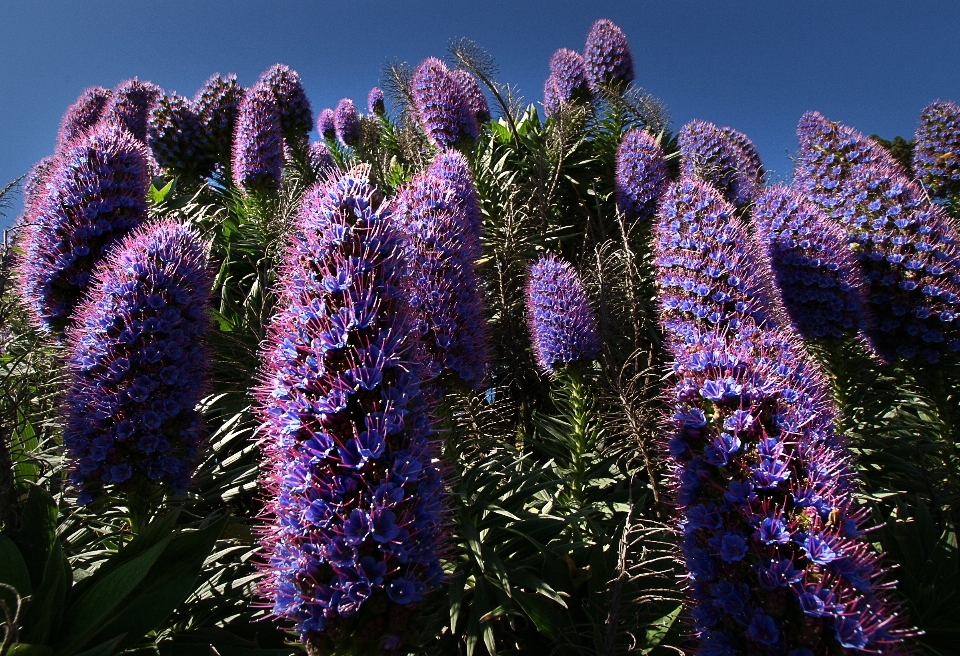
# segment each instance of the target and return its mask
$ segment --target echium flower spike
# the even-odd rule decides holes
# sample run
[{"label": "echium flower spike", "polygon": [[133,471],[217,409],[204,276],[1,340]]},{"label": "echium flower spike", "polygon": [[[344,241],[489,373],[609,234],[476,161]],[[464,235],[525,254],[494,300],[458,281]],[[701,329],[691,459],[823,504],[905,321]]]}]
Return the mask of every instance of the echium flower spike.
[{"label": "echium flower spike", "polygon": [[761,159],[751,139],[745,134],[730,127],[721,127],[720,130],[732,140],[739,149],[745,165],[740,168],[751,177],[761,182],[764,176],[764,170]]},{"label": "echium flower spike", "polygon": [[150,111],[163,94],[161,88],[149,82],[141,82],[136,78],[119,83],[112,91],[111,98],[105,109],[101,118],[102,122],[113,122],[128,129],[132,135],[142,142],[146,140],[147,125]]},{"label": "echium flower spike", "polygon": [[596,318],[581,280],[572,265],[551,255],[545,255],[529,267],[526,288],[526,305],[527,321],[536,361],[545,373],[553,373],[577,362],[584,362],[594,359],[599,351]]},{"label": "echium flower spike", "polygon": [[362,653],[399,654],[418,640],[413,622],[418,601],[442,582],[439,555],[444,547],[442,523],[442,481],[431,441],[431,425],[419,387],[419,354],[401,289],[405,266],[397,227],[362,166],[328,183],[312,187],[304,197],[296,240],[292,240],[280,278],[280,310],[269,331],[258,401],[263,422],[269,474],[264,481],[270,525],[264,528],[265,574],[261,590],[271,603],[273,616],[292,621],[310,653]]},{"label": "echium flower spike", "polygon": [[225,76],[215,73],[200,88],[194,96],[193,103],[199,122],[202,127],[201,135],[203,148],[207,156],[222,166],[228,165],[230,161],[232,144],[239,108],[244,92],[233,73]]},{"label": "echium flower spike", "polygon": [[57,140],[57,151],[75,139],[84,135],[98,122],[111,98],[111,90],[97,86],[85,89],[73,104],[68,107],[61,120]]},{"label": "echium flower spike", "polygon": [[373,87],[368,91],[367,102],[368,113],[375,115],[380,116],[385,114],[384,92],[378,87]]},{"label": "echium flower spike", "polygon": [[53,154],[41,159],[33,165],[24,178],[22,185],[23,207],[22,213],[17,219],[15,223],[20,230],[18,236],[18,241],[22,240],[31,227],[37,220],[36,212],[46,190],[46,183],[57,160]]},{"label": "echium flower spike", "polygon": [[334,123],[336,136],[345,146],[353,146],[359,143],[361,134],[361,125],[359,116],[352,100],[348,98],[342,98],[337,105],[334,114]]},{"label": "echium flower spike", "polygon": [[308,156],[311,167],[316,171],[333,167],[335,163],[331,153],[325,142],[319,141],[309,143]]},{"label": "echium flower spike", "polygon": [[561,48],[554,52],[550,59],[549,66],[550,75],[553,79],[561,103],[584,101],[590,97],[590,91],[584,59],[578,52],[565,48]]},{"label": "echium flower spike", "polygon": [[317,120],[317,130],[322,138],[331,140],[336,138],[335,115],[333,110],[329,108],[324,108],[319,114]]},{"label": "echium flower spike", "polygon": [[200,122],[192,102],[184,97],[173,93],[161,97],[151,112],[148,125],[146,142],[159,166],[177,173],[204,177],[209,174],[212,164],[202,146],[203,138]]},{"label": "echium flower spike", "polygon": [[488,103],[477,81],[471,73],[462,69],[455,69],[450,71],[450,75],[460,88],[468,109],[475,117],[477,122],[481,124],[490,120],[491,116]]},{"label": "echium flower spike", "polygon": [[107,492],[142,492],[144,486],[163,486],[176,495],[184,495],[201,451],[202,418],[196,407],[206,389],[206,356],[202,341],[205,325],[209,283],[204,245],[193,231],[170,220],[144,226],[125,237],[97,267],[89,296],[79,310],[77,324],[69,334],[71,379],[65,403],[66,417],[63,442],[73,462],[70,480],[78,492],[78,503],[85,505]]},{"label": "echium flower spike", "polygon": [[960,191],[960,106],[952,102],[937,100],[923,109],[915,136],[912,165],[914,175],[936,196],[951,190],[955,192]]},{"label": "echium flower spike", "polygon": [[796,186],[847,233],[865,281],[868,307],[877,322],[866,334],[874,350],[886,360],[919,358],[935,364],[944,354],[960,351],[960,325],[956,323],[960,301],[960,230],[942,210],[924,200],[921,188],[906,178],[902,169],[884,148],[848,127],[827,121],[824,117],[812,111],[802,116],[798,130],[801,145],[795,178]]},{"label": "echium flower spike", "polygon": [[284,154],[279,111],[275,97],[270,89],[259,83],[246,91],[240,105],[232,147],[232,173],[234,184],[246,192],[257,190],[276,191],[280,185]]},{"label": "echium flower spike", "polygon": [[759,191],[762,172],[732,136],[727,132],[708,122],[694,120],[684,125],[678,133],[677,139],[681,157],[681,171],[683,175],[702,179],[720,191],[728,201],[739,207],[743,206],[750,202]]},{"label": "echium flower spike", "polygon": [[43,191],[33,203],[32,217],[24,245],[26,251],[19,267],[21,293],[38,325],[57,334],[62,333],[88,286],[91,272],[115,242],[146,220],[146,196],[149,185],[148,152],[125,128],[109,123],[100,123],[84,137],[73,141],[58,154],[50,165]]},{"label": "echium flower spike", "polygon": [[297,72],[282,64],[277,63],[261,74],[258,84],[266,85],[274,95],[279,112],[281,133],[286,140],[292,142],[301,142],[305,140],[313,125],[313,116],[310,104]]},{"label": "echium flower spike", "polygon": [[415,177],[398,197],[396,217],[403,229],[406,258],[410,267],[410,276],[405,286],[412,311],[415,331],[421,338],[431,359],[432,375],[452,374],[469,387],[476,388],[484,378],[487,356],[482,288],[476,275],[474,261],[479,252],[479,227],[470,213],[475,209],[476,195],[468,169],[463,173],[466,162],[456,150],[438,154],[427,171]]},{"label": "echium flower spike", "polygon": [[414,72],[410,82],[410,90],[419,122],[429,142],[439,149],[443,150],[467,140],[472,141],[477,139],[479,129],[475,113],[470,108],[462,88],[443,62],[436,58],[431,57],[420,63]]},{"label": "echium flower spike", "polygon": [[545,118],[549,118],[558,112],[562,106],[556,80],[552,75],[548,75],[544,83],[542,104],[544,109]]},{"label": "echium flower spike", "polygon": [[583,54],[588,82],[594,89],[604,85],[624,86],[634,80],[634,68],[632,56],[626,37],[620,28],[608,19],[598,19],[592,26],[587,36]]},{"label": "echium flower spike", "polygon": [[803,336],[809,339],[827,337],[840,338],[855,334],[865,321],[864,312],[865,301],[861,287],[861,278],[856,259],[848,246],[845,232],[825,217],[820,209],[790,187],[778,186],[767,190],[756,200],[751,214],[756,237],[768,254],[778,290],[795,328]]},{"label": "echium flower spike", "polygon": [[634,129],[625,134],[617,151],[615,169],[615,198],[618,209],[629,219],[648,219],[654,214],[659,200],[669,183],[667,169],[662,150],[656,139],[644,130]]}]

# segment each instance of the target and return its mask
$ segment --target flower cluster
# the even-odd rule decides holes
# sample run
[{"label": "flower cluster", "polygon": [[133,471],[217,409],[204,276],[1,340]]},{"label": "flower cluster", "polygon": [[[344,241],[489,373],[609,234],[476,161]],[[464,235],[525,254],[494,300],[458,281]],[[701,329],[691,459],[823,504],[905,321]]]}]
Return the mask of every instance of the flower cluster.
[{"label": "flower cluster", "polygon": [[551,373],[573,363],[593,359],[599,350],[596,321],[588,296],[576,271],[570,263],[558,259],[552,255],[545,255],[529,267],[526,289],[526,309],[528,326],[536,360],[545,373]]},{"label": "flower cluster", "polygon": [[655,211],[659,200],[669,183],[668,172],[661,147],[649,133],[643,130],[635,129],[625,134],[617,151],[615,169],[615,199],[618,209],[629,219],[646,219],[651,217]]},{"label": "flower cluster", "polygon": [[331,153],[325,142],[320,141],[310,143],[308,150],[308,156],[311,167],[317,171],[327,168],[333,167],[335,164]]},{"label": "flower cluster", "polygon": [[150,111],[164,93],[161,88],[149,82],[141,82],[135,78],[120,83],[113,89],[109,102],[104,110],[101,120],[105,122],[113,122],[128,129],[132,135],[140,141],[145,142],[148,122]]},{"label": "flower cluster", "polygon": [[317,119],[317,131],[323,139],[328,139],[332,140],[336,137],[335,118],[334,112],[331,108],[326,108],[320,112]]},{"label": "flower cluster", "polygon": [[313,125],[313,116],[310,104],[297,72],[282,64],[277,63],[259,76],[258,84],[267,87],[273,94],[278,108],[281,133],[288,142],[300,142],[305,140]]},{"label": "flower cluster", "polygon": [[739,148],[740,154],[743,158],[743,162],[741,168],[748,176],[761,182],[764,176],[764,171],[761,159],[753,143],[747,135],[730,127],[723,127],[719,129]]},{"label": "flower cluster", "polygon": [[620,28],[608,19],[598,19],[592,26],[587,36],[583,54],[588,81],[593,88],[605,85],[624,86],[634,80],[634,68],[632,56],[626,37]]},{"label": "flower cluster", "polygon": [[283,141],[280,125],[280,114],[274,94],[269,88],[259,83],[246,91],[240,104],[232,147],[232,173],[234,184],[245,191],[279,189],[284,158]]},{"label": "flower cluster", "polygon": [[590,89],[583,57],[575,51],[561,47],[551,56],[549,68],[550,72],[544,86],[544,110],[547,117],[552,115],[559,109],[562,104],[584,100],[590,97]]},{"label": "flower cluster", "polygon": [[92,502],[110,488],[116,491],[141,490],[143,483],[168,486],[175,495],[184,495],[199,455],[202,423],[197,405],[205,389],[206,356],[202,344],[209,283],[204,246],[194,231],[170,221],[145,226],[128,235],[97,268],[90,295],[79,309],[77,323],[70,335],[72,377],[66,399],[66,415],[63,442],[73,461],[70,480],[78,490],[78,502],[82,505]]},{"label": "flower cluster", "polygon": [[447,151],[437,155],[430,168],[416,177],[402,191],[397,201],[396,219],[404,232],[404,246],[411,273],[405,286],[412,312],[414,329],[425,345],[431,359],[429,375],[434,376],[450,373],[467,385],[476,388],[484,377],[486,365],[486,338],[484,326],[482,289],[475,273],[474,260],[479,254],[480,246],[479,226],[471,215],[476,206],[476,194],[466,161],[457,151]]},{"label": "flower cluster", "polygon": [[274,616],[293,620],[304,641],[325,653],[353,648],[337,641],[359,641],[374,653],[393,654],[410,638],[410,617],[419,601],[441,582],[442,516],[442,482],[430,439],[431,426],[419,388],[419,368],[414,359],[415,342],[401,289],[404,268],[400,234],[362,166],[325,185],[317,185],[307,192],[301,209],[297,239],[292,241],[280,279],[280,308],[268,335],[262,384],[257,393],[264,424],[270,473],[265,481],[268,516],[273,518],[262,539],[267,557],[262,593],[270,599]]},{"label": "flower cluster", "polygon": [[450,75],[460,88],[466,104],[469,111],[473,113],[478,123],[484,123],[490,120],[491,116],[488,103],[477,81],[471,73],[462,69],[450,70]]},{"label": "flower cluster", "polygon": [[23,211],[16,221],[17,226],[22,228],[22,232],[18,235],[18,239],[22,238],[24,232],[29,232],[31,226],[35,223],[37,218],[36,211],[45,192],[47,180],[56,161],[55,156],[51,155],[43,158],[34,164],[24,178],[22,185]]},{"label": "flower cluster", "polygon": [[696,323],[737,326],[745,317],[763,326],[776,320],[776,313],[766,291],[768,265],[763,254],[751,246],[751,240],[743,222],[735,216],[735,210],[714,188],[699,180],[683,177],[668,188],[660,203],[655,231],[654,263],[658,270],[657,282],[660,289],[659,300],[663,322],[671,336],[681,336]]},{"label": "flower cluster", "polygon": [[86,134],[98,122],[111,98],[111,91],[102,87],[92,87],[84,90],[75,102],[68,107],[61,120],[57,140],[57,150],[67,145],[73,140]]},{"label": "flower cluster", "polygon": [[351,146],[355,145],[359,142],[361,134],[361,129],[360,118],[352,100],[348,98],[342,98],[337,105],[334,114],[334,125],[336,137],[346,146]]},{"label": "flower cluster", "polygon": [[920,116],[920,123],[916,131],[912,165],[913,172],[933,195],[940,195],[950,189],[960,189],[960,105],[947,101],[935,101],[923,109]]},{"label": "flower cluster", "polygon": [[151,112],[148,124],[146,143],[150,148],[159,166],[179,173],[206,176],[212,167],[212,162],[208,160],[202,146],[203,140],[200,122],[192,102],[188,98],[172,93],[161,97]]},{"label": "flower cluster", "polygon": [[763,192],[753,206],[752,217],[756,237],[769,256],[777,287],[794,326],[802,336],[813,339],[824,337],[842,338],[856,332],[863,322],[864,303],[858,264],[848,246],[845,232],[825,217],[820,209],[793,189],[778,185]]},{"label": "flower cluster", "polygon": [[420,63],[414,72],[410,82],[410,90],[419,122],[429,142],[442,151],[465,140],[473,141],[477,138],[479,129],[475,110],[471,107],[460,82],[454,77],[443,62],[436,58],[430,57]]},{"label": "flower cluster", "polygon": [[207,156],[222,166],[228,165],[231,157],[231,147],[238,114],[239,106],[243,96],[243,90],[233,73],[224,77],[217,73],[208,79],[194,95],[193,103],[201,128],[202,145]]},{"label": "flower cluster", "polygon": [[681,171],[683,175],[700,178],[713,186],[722,193],[727,200],[739,207],[749,203],[758,192],[762,171],[752,159],[751,154],[740,147],[737,139],[730,135],[735,131],[725,131],[708,122],[695,120],[683,125],[677,137],[681,158]]},{"label": "flower cluster", "polygon": [[944,353],[960,351],[960,328],[955,322],[960,301],[960,272],[957,265],[960,250],[958,229],[940,209],[924,201],[920,187],[905,178],[901,168],[883,148],[850,128],[830,122],[812,111],[802,117],[798,130],[801,146],[795,178],[798,188],[844,229],[857,257],[866,285],[867,302],[877,321],[867,335],[875,351],[887,360],[919,358],[936,363]]},{"label": "flower cluster", "polygon": [[370,114],[381,116],[385,114],[384,92],[378,87],[374,87],[369,90],[367,98],[367,107]]},{"label": "flower cluster", "polygon": [[44,190],[34,201],[32,216],[24,244],[26,253],[19,266],[21,293],[38,325],[55,333],[62,333],[89,283],[90,271],[115,242],[146,219],[146,195],[149,184],[148,155],[146,148],[124,128],[110,123],[100,123],[84,137],[73,140],[50,163]]}]

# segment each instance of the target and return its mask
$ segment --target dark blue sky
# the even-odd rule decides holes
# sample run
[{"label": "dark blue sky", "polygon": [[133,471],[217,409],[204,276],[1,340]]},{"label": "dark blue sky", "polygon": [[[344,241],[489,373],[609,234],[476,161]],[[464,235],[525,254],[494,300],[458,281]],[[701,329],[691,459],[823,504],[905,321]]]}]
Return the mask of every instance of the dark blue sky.
[{"label": "dark blue sky", "polygon": [[0,2],[0,186],[52,150],[60,116],[85,86],[110,86],[135,75],[189,96],[213,72],[236,72],[242,84],[251,84],[262,70],[279,61],[299,71],[315,112],[347,96],[364,105],[367,89],[377,83],[382,64],[395,57],[415,64],[428,55],[444,55],[448,38],[466,36],[484,46],[500,63],[500,79],[517,85],[527,102],[539,102],[549,56],[558,47],[582,48],[586,32],[594,18],[608,17],[625,30],[635,59],[637,83],[667,103],[675,128],[694,117],[734,127],[750,135],[774,178],[788,178],[791,166],[787,153],[796,150],[795,126],[801,113],[812,108],[867,133],[911,136],[921,107],[937,98],[960,101],[960,7],[956,0],[843,0],[794,2],[785,0],[598,0],[500,1],[421,0],[417,2],[232,0],[42,0],[35,2]]}]

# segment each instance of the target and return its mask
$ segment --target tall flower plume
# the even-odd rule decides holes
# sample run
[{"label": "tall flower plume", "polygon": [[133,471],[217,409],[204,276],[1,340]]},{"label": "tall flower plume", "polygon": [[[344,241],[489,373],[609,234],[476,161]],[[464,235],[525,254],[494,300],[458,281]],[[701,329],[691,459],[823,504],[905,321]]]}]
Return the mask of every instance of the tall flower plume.
[{"label": "tall flower plume", "polygon": [[380,648],[379,654],[394,654],[417,640],[411,624],[418,602],[441,582],[439,555],[443,545],[440,471],[430,443],[431,427],[420,392],[415,340],[400,287],[404,270],[399,232],[362,167],[307,192],[300,214],[298,239],[291,244],[280,279],[280,311],[270,329],[258,399],[265,430],[269,473],[265,481],[269,526],[264,529],[263,543],[267,557],[262,593],[271,601],[274,616],[291,620],[312,653]]},{"label": "tall flower plume", "polygon": [[590,92],[585,62],[583,56],[577,52],[566,48],[559,48],[551,57],[549,64],[550,77],[552,75],[561,102],[573,102],[589,98]]},{"label": "tall flower plume", "polygon": [[551,373],[573,363],[594,359],[599,349],[596,319],[588,297],[577,272],[570,263],[558,259],[552,255],[545,255],[529,267],[526,289],[526,309],[528,326],[536,360],[545,373]]},{"label": "tall flower plume", "polygon": [[739,207],[749,203],[759,191],[761,171],[751,160],[750,155],[744,152],[730,133],[707,122],[695,120],[684,125],[678,133],[677,137],[681,158],[681,170],[683,175],[700,178],[713,186],[723,194],[726,199]]},{"label": "tall flower plume", "polygon": [[46,184],[56,160],[55,155],[50,155],[43,158],[34,164],[25,176],[22,184],[23,210],[15,224],[23,230],[18,236],[18,240],[22,239],[24,233],[28,232],[37,219],[36,212],[46,190]]},{"label": "tall flower plume", "polygon": [[35,201],[32,220],[24,243],[26,253],[19,266],[21,293],[38,325],[57,334],[62,332],[87,288],[91,271],[115,242],[146,219],[146,195],[149,185],[148,154],[144,145],[133,138],[125,128],[102,122],[82,138],[73,141],[58,154],[50,165],[43,191]]},{"label": "tall flower plume", "polygon": [[470,72],[462,69],[455,69],[450,71],[450,75],[458,86],[459,86],[465,102],[469,111],[472,112],[478,123],[484,123],[490,120],[491,116],[488,103],[477,81]]},{"label": "tall flower plume", "polygon": [[938,100],[925,107],[921,112],[920,121],[915,136],[916,144],[914,148],[912,166],[914,174],[935,195],[941,195],[949,189],[960,190],[960,106],[952,102]]},{"label": "tall flower plume", "polygon": [[164,93],[161,88],[149,82],[141,82],[136,78],[122,82],[113,89],[110,99],[100,119],[105,122],[113,122],[124,127],[141,142],[145,142],[147,127],[150,111]]},{"label": "tall flower plume", "polygon": [[361,130],[361,125],[359,116],[352,100],[348,98],[342,98],[337,105],[334,114],[334,119],[335,133],[337,137],[344,145],[351,146],[355,145],[360,142]]},{"label": "tall flower plume", "polygon": [[739,150],[742,157],[743,164],[741,168],[748,176],[761,182],[764,176],[764,171],[761,159],[754,144],[747,135],[730,127],[719,128],[726,136],[732,140]]},{"label": "tall flower plume", "polygon": [[246,91],[240,104],[232,148],[232,172],[234,184],[245,191],[258,190],[277,190],[280,185],[284,157],[282,133],[280,127],[280,116],[275,97],[270,89],[258,83]]},{"label": "tall flower plume", "polygon": [[313,116],[310,104],[298,74],[287,66],[277,63],[261,74],[258,83],[267,87],[274,95],[279,112],[280,128],[284,138],[291,142],[300,142],[305,140],[313,125]]},{"label": "tall flower plume", "polygon": [[615,169],[615,198],[618,209],[629,219],[643,219],[650,218],[656,210],[658,201],[669,183],[667,169],[662,150],[654,138],[644,130],[635,129],[625,133],[617,151]]},{"label": "tall flower plume", "polygon": [[73,104],[68,107],[61,120],[57,140],[57,149],[64,147],[76,138],[84,135],[98,122],[111,98],[111,91],[102,87],[96,86],[85,89]]},{"label": "tall flower plume", "polygon": [[209,158],[223,166],[230,163],[232,142],[240,104],[243,96],[243,90],[233,73],[225,76],[215,72],[200,88],[193,97],[193,104],[201,127],[202,147]]},{"label": "tall flower plume", "polygon": [[793,189],[780,186],[766,190],[757,200],[752,211],[752,219],[758,241],[767,252],[782,300],[797,331],[806,338],[834,337],[839,338],[855,333],[864,321],[864,300],[858,263],[848,246],[845,232],[825,217],[820,209]]},{"label": "tall flower plume", "polygon": [[201,124],[193,104],[188,98],[172,93],[161,97],[151,112],[148,124],[146,143],[150,148],[156,161],[161,167],[180,173],[191,175],[205,176],[209,173],[213,163],[204,151]]},{"label": "tall flower plume", "polygon": [[430,143],[440,150],[446,149],[465,140],[476,140],[479,129],[475,114],[469,107],[461,86],[451,74],[444,63],[438,59],[431,57],[420,63],[414,72],[410,82],[410,88],[419,122]]},{"label": "tall flower plume", "polygon": [[798,130],[801,145],[795,177],[797,187],[845,231],[858,260],[865,281],[868,306],[877,320],[867,335],[876,352],[887,360],[919,358],[936,363],[944,353],[960,351],[960,328],[955,321],[960,304],[959,231],[953,221],[938,208],[924,201],[920,188],[905,177],[902,169],[882,147],[850,128],[828,121],[819,114],[811,112],[802,116]]},{"label": "tall flower plume", "polygon": [[632,56],[626,37],[620,28],[607,19],[598,19],[592,26],[587,36],[583,55],[588,80],[591,86],[595,88],[605,84],[624,86],[634,80],[634,68]]},{"label": "tall flower plume", "polygon": [[557,113],[560,109],[562,104],[560,98],[560,94],[557,87],[557,83],[555,79],[552,75],[548,75],[544,83],[542,104],[544,108],[544,114],[547,119]]},{"label": "tall flower plume", "polygon": [[195,232],[170,220],[145,226],[126,236],[97,267],[90,294],[78,312],[78,322],[69,334],[71,379],[65,403],[64,444],[73,462],[70,480],[78,491],[78,503],[87,504],[108,490],[127,491],[142,489],[144,483],[168,487],[177,496],[185,493],[199,456],[202,422],[196,407],[205,390],[206,356],[202,341],[209,284],[204,246]]},{"label": "tall flower plume", "polygon": [[331,167],[335,164],[331,153],[326,143],[318,141],[309,144],[308,155],[311,166],[316,170]]},{"label": "tall flower plume", "polygon": [[373,87],[368,91],[367,102],[368,113],[380,116],[385,114],[384,93],[379,87]]},{"label": "tall flower plume", "polygon": [[334,112],[331,108],[326,108],[320,112],[317,119],[317,130],[321,137],[325,139],[333,139],[336,137],[335,118]]},{"label": "tall flower plume", "polygon": [[415,329],[421,336],[433,363],[434,375],[450,373],[475,389],[483,379],[486,366],[486,339],[482,289],[475,273],[474,259],[478,256],[480,246],[479,225],[470,214],[475,207],[476,195],[466,162],[459,153],[448,151],[437,155],[429,170],[415,177],[398,197],[396,217],[404,233],[404,247],[411,271],[405,287],[411,306]]}]

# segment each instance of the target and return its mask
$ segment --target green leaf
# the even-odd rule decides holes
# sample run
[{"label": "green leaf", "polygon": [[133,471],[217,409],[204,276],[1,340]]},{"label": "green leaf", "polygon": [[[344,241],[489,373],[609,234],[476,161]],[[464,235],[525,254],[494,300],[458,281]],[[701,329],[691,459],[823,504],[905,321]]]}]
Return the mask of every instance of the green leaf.
[{"label": "green leaf", "polygon": [[[32,594],[32,587],[28,570],[25,562],[17,546],[7,536],[0,536],[0,582],[13,586],[22,598]],[[8,608],[12,608],[13,597],[6,590],[0,590],[0,598],[7,602]]]},{"label": "green leaf", "polygon": [[645,644],[649,646],[641,650],[640,654],[647,654],[651,652],[653,648],[660,644],[666,636],[682,610],[683,606],[679,605],[672,612],[654,622],[652,626],[646,630],[645,637]]},{"label": "green leaf", "polygon": [[15,646],[8,652],[7,651],[8,656],[51,656],[53,652],[50,648],[42,645],[26,644],[21,643]]},{"label": "green leaf", "polygon": [[43,575],[41,584],[32,595],[22,615],[23,638],[29,643],[44,644],[48,643],[52,629],[59,629],[68,589],[72,578],[70,568],[59,542],[55,541],[49,553]]},{"label": "green leaf", "polygon": [[175,180],[172,180],[160,189],[155,185],[163,184],[163,177],[153,178],[153,181],[148,191],[149,201],[157,206],[162,203],[174,188]]},{"label": "green leaf", "polygon": [[512,597],[535,625],[539,632],[551,639],[556,639],[557,631],[568,625],[564,620],[563,613],[559,612],[557,607],[538,595],[515,590]]},{"label": "green leaf", "polygon": [[30,483],[28,495],[23,507],[21,525],[15,539],[28,569],[34,589],[41,585],[52,547],[56,541],[57,505],[51,495],[41,487]]},{"label": "green leaf", "polygon": [[32,458],[32,454],[36,451],[39,443],[36,433],[31,422],[18,409],[17,420],[11,440],[11,457],[14,463],[14,470],[15,480],[20,483],[27,482],[35,482],[39,471],[39,467]]},{"label": "green leaf", "polygon": [[74,654],[73,656],[111,656],[117,649],[122,640],[126,637],[126,634],[122,634],[110,640],[85,651]]}]

